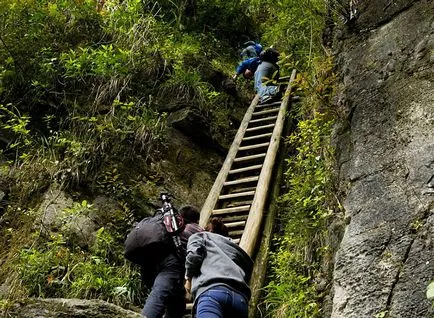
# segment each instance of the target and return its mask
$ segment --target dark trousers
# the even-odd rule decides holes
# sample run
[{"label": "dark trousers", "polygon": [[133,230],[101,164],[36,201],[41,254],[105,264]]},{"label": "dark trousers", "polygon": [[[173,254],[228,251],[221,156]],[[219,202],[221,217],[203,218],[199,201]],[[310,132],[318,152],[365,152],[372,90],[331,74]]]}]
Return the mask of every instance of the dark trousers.
[{"label": "dark trousers", "polygon": [[164,318],[182,318],[185,312],[184,289],[183,285],[184,271],[184,263],[176,256],[170,253],[157,267],[157,273],[154,280],[150,294],[149,294],[141,314],[149,318],[162,318],[164,314]]}]

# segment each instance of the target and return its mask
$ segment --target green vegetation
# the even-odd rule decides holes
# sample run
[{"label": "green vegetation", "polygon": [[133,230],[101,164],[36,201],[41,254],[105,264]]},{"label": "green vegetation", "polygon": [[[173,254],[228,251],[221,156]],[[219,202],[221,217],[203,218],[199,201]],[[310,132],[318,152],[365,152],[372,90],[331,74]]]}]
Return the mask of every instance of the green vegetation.
[{"label": "green vegetation", "polygon": [[[103,228],[98,230],[96,243],[91,248],[91,255],[78,247],[69,246],[62,235],[53,236],[42,246],[35,248],[23,249],[20,254],[17,268],[21,282],[26,289],[29,296],[44,297],[103,299],[121,305],[136,303],[141,297],[139,274],[131,269],[121,257],[123,251],[113,251],[120,248],[114,244],[114,238]],[[116,255],[119,259],[114,260],[112,255]]]},{"label": "green vegetation", "polygon": [[284,227],[282,233],[276,239],[277,250],[272,254],[271,260],[273,272],[270,282],[266,288],[268,294],[266,302],[273,311],[272,317],[316,317],[320,312],[320,297],[314,281],[324,283],[319,280],[326,279],[327,274],[322,267],[324,260],[331,260],[330,249],[326,244],[327,240],[327,224],[333,214],[331,201],[331,172],[332,156],[328,140],[333,122],[323,114],[316,113],[314,119],[307,119],[299,122],[297,131],[288,138],[288,143],[297,152],[287,160],[288,168],[286,174],[286,181],[289,191],[281,197],[280,202],[281,209],[280,217]]},{"label": "green vegetation", "polygon": [[[220,89],[220,81],[213,80],[216,74],[231,74],[235,55],[230,47],[244,37],[249,39],[254,29],[245,30],[250,18],[242,12],[245,5],[240,0],[230,4],[217,1],[198,2],[195,8],[188,7],[191,2],[119,0],[105,1],[104,7],[98,7],[95,0],[75,1],[71,0],[13,1],[0,0],[0,130],[2,150],[0,154],[0,184],[8,197],[8,205],[0,212],[1,282],[8,280],[11,299],[22,296],[101,298],[123,305],[143,303],[143,296],[137,272],[124,262],[122,250],[124,235],[133,222],[143,216],[150,208],[147,202],[154,200],[160,176],[152,167],[165,150],[167,113],[161,109],[194,108],[211,123],[210,132],[217,141],[228,135],[229,117],[237,100]],[[101,194],[110,197],[120,206],[116,214],[99,217],[96,241],[82,245],[68,219],[94,218],[97,212],[79,203],[86,199],[91,200]],[[44,228],[38,207],[46,190],[55,184],[77,202],[64,210],[60,226]]]},{"label": "green vegetation", "polygon": [[295,94],[301,96],[302,102],[297,104],[290,114],[296,124],[296,128],[286,141],[291,152],[287,162],[286,181],[287,191],[279,200],[279,217],[281,231],[276,234],[270,263],[271,271],[265,291],[264,306],[268,317],[320,317],[322,310],[322,302],[330,283],[330,271],[332,267],[332,248],[329,244],[328,226],[341,208],[334,194],[333,173],[334,158],[330,140],[332,126],[337,114],[333,109],[330,99],[334,88],[335,76],[332,71],[333,66],[331,58],[327,56],[328,49],[321,43],[329,9],[324,1],[294,1],[288,0],[273,4],[258,0],[254,2],[257,20],[260,21],[264,39],[284,53],[281,62],[281,68],[288,73],[294,66],[298,71]]},{"label": "green vegetation", "polygon": [[[272,3],[263,0],[197,1],[107,0],[101,8],[95,0],[74,1],[70,0],[0,0],[0,152],[0,185],[8,197],[8,206],[0,209],[0,283],[6,282],[11,286],[10,295],[0,300],[1,307],[17,297],[71,297],[104,299],[124,306],[141,304],[144,297],[137,271],[124,261],[122,253],[123,238],[131,223],[146,214],[161,182],[159,172],[152,168],[161,158],[167,142],[167,112],[184,108],[194,109],[209,122],[209,134],[224,145],[231,137],[230,119],[237,104],[243,105],[252,95],[246,83],[235,97],[220,87],[222,80],[230,77],[237,59],[236,48],[249,39],[260,40],[265,46],[274,45],[281,53],[281,73],[287,75],[293,67],[298,67],[297,92],[305,101],[291,114],[299,122],[296,131],[287,139],[294,154],[288,161],[287,181],[288,193],[280,197],[282,228],[271,262],[272,272],[267,288],[265,303],[272,317],[313,317],[321,311],[321,302],[314,280],[325,274],[320,268],[331,252],[326,245],[327,225],[336,208],[336,202],[330,195],[331,184],[332,151],[328,142],[334,115],[328,106],[334,79],[331,62],[325,55],[321,42],[327,8],[324,0],[299,1],[289,0]],[[96,226],[96,239],[82,245],[70,220],[93,217],[98,213],[89,203],[100,194],[112,198],[118,206],[117,210],[100,216]],[[47,229],[42,225],[40,207],[45,192],[55,185],[75,200],[69,207],[61,209],[60,225]]]}]

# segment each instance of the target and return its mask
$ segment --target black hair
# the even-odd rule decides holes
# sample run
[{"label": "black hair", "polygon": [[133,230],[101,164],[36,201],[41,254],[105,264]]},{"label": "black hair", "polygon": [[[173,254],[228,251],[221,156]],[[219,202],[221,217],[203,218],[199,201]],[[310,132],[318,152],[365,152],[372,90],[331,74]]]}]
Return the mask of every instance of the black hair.
[{"label": "black hair", "polygon": [[196,207],[189,205],[188,205],[180,208],[179,212],[184,219],[186,224],[191,223],[198,223],[200,218],[200,213]]},{"label": "black hair", "polygon": [[228,229],[227,228],[223,222],[222,219],[217,217],[212,217],[214,218],[211,218],[205,230],[214,233],[219,234],[223,236],[228,237],[229,235]]},{"label": "black hair", "polygon": [[272,63],[277,63],[279,58],[280,53],[275,49],[273,48],[267,48],[267,49],[261,52],[259,58],[263,61],[269,62]]}]

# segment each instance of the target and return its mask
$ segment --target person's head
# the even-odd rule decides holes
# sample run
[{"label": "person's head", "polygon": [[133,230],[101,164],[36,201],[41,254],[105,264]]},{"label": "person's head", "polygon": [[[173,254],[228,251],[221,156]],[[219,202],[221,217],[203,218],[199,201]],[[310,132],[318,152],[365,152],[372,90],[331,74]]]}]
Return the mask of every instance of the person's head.
[{"label": "person's head", "polygon": [[254,74],[251,70],[247,69],[246,69],[243,74],[243,75],[245,79],[249,79],[253,78]]},{"label": "person's head", "polygon": [[212,217],[214,218],[211,218],[207,226],[206,227],[206,231],[207,231],[227,237],[229,236],[228,230],[224,223],[223,223],[222,219],[217,217]]},{"label": "person's head", "polygon": [[200,213],[196,207],[189,205],[188,205],[180,208],[179,212],[180,214],[183,218],[186,224],[191,223],[198,223],[200,218]]},{"label": "person's head", "polygon": [[260,57],[261,60],[264,61],[272,63],[277,63],[279,58],[280,53],[275,49],[273,48],[267,48],[267,49],[261,52]]}]

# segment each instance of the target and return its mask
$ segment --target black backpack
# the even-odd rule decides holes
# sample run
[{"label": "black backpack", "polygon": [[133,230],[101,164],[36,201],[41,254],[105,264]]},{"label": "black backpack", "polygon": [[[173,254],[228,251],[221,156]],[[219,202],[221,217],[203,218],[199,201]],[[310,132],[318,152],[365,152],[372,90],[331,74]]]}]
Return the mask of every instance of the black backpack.
[{"label": "black backpack", "polygon": [[183,218],[171,204],[171,195],[168,193],[161,193],[160,198],[163,204],[162,208],[157,210],[156,214],[152,217],[148,217],[141,220],[129,233],[124,244],[125,248],[124,253],[125,258],[134,263],[142,266],[148,268],[154,267],[161,260],[171,252],[182,254],[181,240],[179,234],[184,230],[185,226]]},{"label": "black backpack", "polygon": [[153,217],[148,217],[141,220],[128,234],[124,244],[124,257],[133,263],[143,266],[153,265],[159,261],[173,249],[173,245],[171,236],[167,231],[163,222],[163,214],[158,214]]}]

